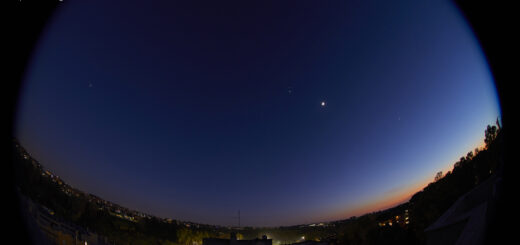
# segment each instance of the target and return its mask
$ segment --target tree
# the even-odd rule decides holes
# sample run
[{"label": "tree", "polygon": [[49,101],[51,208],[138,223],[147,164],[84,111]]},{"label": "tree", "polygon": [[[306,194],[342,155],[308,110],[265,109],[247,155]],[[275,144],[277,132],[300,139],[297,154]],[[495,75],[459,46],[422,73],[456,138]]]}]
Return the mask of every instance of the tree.
[{"label": "tree", "polygon": [[178,230],[177,231],[177,235],[178,243],[181,244],[185,245],[202,244],[204,238],[206,238],[210,237],[209,233],[205,231],[196,231],[191,229],[183,228]]},{"label": "tree", "polygon": [[471,160],[473,157],[474,156],[472,151],[470,151],[469,153],[468,151],[466,158],[467,160]]},{"label": "tree", "polygon": [[486,146],[487,149],[491,143],[492,142],[493,142],[497,135],[497,128],[496,126],[492,126],[488,125],[486,130],[485,131],[485,139],[484,139]]},{"label": "tree", "polygon": [[185,245],[191,245],[193,240],[194,235],[191,229],[188,229],[185,228],[177,230],[177,233],[178,243]]},{"label": "tree", "polygon": [[454,164],[454,169],[457,168],[461,167],[461,163],[462,162],[458,161]]},{"label": "tree", "polygon": [[463,156],[459,159],[459,161],[454,164],[454,168],[458,168],[463,166],[467,159]]},{"label": "tree", "polygon": [[442,179],[443,175],[443,173],[444,172],[440,171],[436,174],[434,181],[435,179],[435,183],[436,182],[441,179]]}]

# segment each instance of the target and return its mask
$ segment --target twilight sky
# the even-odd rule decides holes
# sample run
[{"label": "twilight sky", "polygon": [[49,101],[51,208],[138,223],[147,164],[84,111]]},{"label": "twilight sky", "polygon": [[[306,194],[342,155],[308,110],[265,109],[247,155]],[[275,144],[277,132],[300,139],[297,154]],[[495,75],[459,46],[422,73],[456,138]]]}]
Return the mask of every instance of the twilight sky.
[{"label": "twilight sky", "polygon": [[241,225],[260,226],[289,225],[342,219],[391,206],[405,200],[432,180],[437,171],[448,170],[458,158],[482,144],[485,126],[494,123],[500,112],[493,80],[479,44],[459,11],[450,1],[283,1],[243,1],[225,4],[218,1],[78,1],[64,1],[45,29],[27,71],[20,97],[15,136],[27,150],[47,168],[75,187],[127,207],[158,216],[210,224],[237,225],[237,211],[241,210]]}]

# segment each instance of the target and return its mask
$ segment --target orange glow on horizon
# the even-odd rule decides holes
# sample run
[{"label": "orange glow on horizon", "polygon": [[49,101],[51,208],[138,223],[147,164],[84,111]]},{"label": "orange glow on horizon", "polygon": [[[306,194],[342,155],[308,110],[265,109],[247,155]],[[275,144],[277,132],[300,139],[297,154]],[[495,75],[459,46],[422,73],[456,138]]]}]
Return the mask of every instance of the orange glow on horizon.
[{"label": "orange glow on horizon", "polygon": [[432,182],[432,178],[428,178],[408,187],[396,192],[389,193],[379,198],[370,201],[360,207],[355,212],[359,216],[371,212],[380,211],[391,208],[408,201],[414,194],[420,191],[430,183]]},{"label": "orange glow on horizon", "polygon": [[433,181],[432,177],[424,179],[426,180],[420,181],[415,184],[396,192],[391,192],[381,197],[373,199],[363,203],[360,203],[343,211],[337,212],[331,220],[338,220],[345,219],[349,218],[353,216],[361,216],[373,212],[382,211],[396,206],[406,202],[416,193],[420,191]]},{"label": "orange glow on horizon", "polygon": [[[353,216],[361,216],[373,212],[382,211],[397,206],[410,200],[413,195],[426,187],[426,186],[434,181],[434,173],[430,176],[425,176],[422,181],[419,181],[412,185],[396,192],[390,192],[384,195],[356,205],[340,212],[336,213],[331,220],[337,220],[349,218]],[[443,169],[438,169],[445,174],[449,171],[453,171],[453,165],[463,156],[467,156],[464,154],[455,159],[451,163],[447,163]],[[468,151],[473,151],[477,148],[481,151],[485,149],[485,142],[480,138],[477,143],[476,141]]]},{"label": "orange glow on horizon", "polygon": [[409,201],[414,194],[422,190],[430,183],[434,181],[434,175],[425,177],[409,186],[404,186],[399,189],[390,191],[380,196],[352,205],[345,206],[344,208],[339,208],[335,210],[329,210],[329,212],[324,214],[319,218],[321,221],[330,222],[341,220],[348,219],[354,216],[359,217],[374,212],[382,211],[399,205]]}]

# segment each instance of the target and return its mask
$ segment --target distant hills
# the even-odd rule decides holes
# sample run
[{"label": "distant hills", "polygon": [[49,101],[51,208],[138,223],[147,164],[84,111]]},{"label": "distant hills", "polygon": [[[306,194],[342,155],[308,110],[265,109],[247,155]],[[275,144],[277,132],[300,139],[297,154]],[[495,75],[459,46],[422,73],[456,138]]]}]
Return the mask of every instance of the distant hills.
[{"label": "distant hills", "polygon": [[231,231],[237,232],[239,238],[252,239],[267,234],[274,244],[286,244],[300,242],[304,240],[318,241],[329,240],[339,244],[364,244],[393,243],[418,244],[425,243],[426,239],[424,230],[433,223],[454,204],[457,199],[496,173],[500,166],[503,153],[503,131],[497,121],[497,125],[487,127],[484,132],[485,148],[469,152],[454,164],[454,168],[446,174],[439,172],[431,183],[422,190],[414,194],[408,202],[389,209],[339,221],[280,227],[263,228],[245,227],[237,228],[203,224],[158,217],[130,209],[76,189],[66,183],[58,176],[47,170],[20,145],[17,140],[13,140],[13,154],[16,185],[20,193],[46,208],[56,216],[107,237],[118,244],[183,244],[187,245],[202,244],[203,238],[228,238]]}]

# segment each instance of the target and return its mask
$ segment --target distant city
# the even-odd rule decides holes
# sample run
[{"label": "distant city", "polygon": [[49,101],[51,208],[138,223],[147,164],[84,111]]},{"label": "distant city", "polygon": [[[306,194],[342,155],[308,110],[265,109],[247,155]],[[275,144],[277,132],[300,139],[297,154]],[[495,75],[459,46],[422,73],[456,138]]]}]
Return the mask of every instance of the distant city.
[{"label": "distant city", "polygon": [[[233,229],[237,230],[244,229],[244,227],[234,226],[226,226],[202,224],[186,221],[182,221],[169,218],[163,218],[127,208],[120,205],[103,199],[97,196],[77,189],[68,184],[50,170],[46,169],[17,143],[15,143],[15,147],[19,150],[19,154],[26,160],[28,160],[32,163],[33,167],[41,171],[41,175],[48,178],[59,186],[61,191],[68,196],[82,197],[86,198],[89,202],[98,204],[100,206],[99,210],[107,211],[109,214],[115,217],[133,222],[137,222],[138,220],[143,218],[150,219],[158,219],[165,223],[171,224],[173,223],[187,227],[194,227],[199,228],[202,226],[218,229]],[[380,222],[379,223],[380,226],[391,226],[394,224],[405,225],[409,224],[408,210],[405,210],[404,214],[400,216]],[[335,226],[335,223],[344,221],[349,219],[329,222],[323,222],[290,226],[287,227],[324,227]],[[253,229],[259,229],[261,228],[251,227]]]},{"label": "distant city", "polygon": [[[38,174],[54,183],[59,191],[70,197],[83,198],[98,206],[98,210],[108,213],[110,216],[134,223],[144,220],[158,220],[163,223],[184,227],[191,229],[202,229],[211,230],[215,233],[225,237],[231,233],[230,239],[236,238],[235,233],[246,230],[261,230],[266,228],[252,227],[226,226],[202,224],[186,221],[182,221],[170,218],[163,218],[127,208],[120,205],[103,199],[95,195],[81,191],[68,184],[57,175],[50,170],[46,168],[35,159],[15,140],[14,145],[19,157],[31,163],[33,169],[38,170]],[[23,205],[29,212],[28,214],[34,218],[36,224],[50,240],[56,242],[56,244],[115,244],[115,242],[94,232],[57,217],[55,211],[41,204],[36,203],[24,195],[20,195]],[[290,226],[286,227],[295,229],[321,227],[334,227],[341,220],[335,222],[323,222]],[[313,241],[305,241],[305,236],[299,234],[297,239],[293,241],[306,244]],[[223,238],[215,238],[213,239],[205,239],[205,244],[211,244],[217,242],[222,242]],[[262,244],[266,241],[272,242],[272,239],[265,236],[264,239],[260,239],[254,244]],[[392,225],[393,220],[387,220],[385,224]],[[276,244],[281,244],[281,241],[275,241]],[[196,241],[193,245],[198,245]]]},{"label": "distant city", "polygon": [[485,132],[485,148],[472,151],[455,163],[453,170],[444,174],[440,172],[436,174],[433,182],[417,193],[407,202],[389,209],[337,221],[275,227],[251,227],[211,225],[160,217],[130,209],[77,189],[68,184],[50,170],[46,169],[35,159],[14,139],[16,172],[22,209],[30,233],[38,240],[44,237],[51,242],[42,244],[176,244],[182,245],[245,244],[269,245],[274,244],[321,244],[325,245],[349,243],[355,241],[360,244],[380,243],[389,238],[409,244],[414,244],[437,239],[442,232],[460,217],[465,217],[466,221],[462,224],[461,233],[455,233],[448,229],[446,235],[456,240],[460,236],[467,236],[475,240],[482,240],[483,236],[472,235],[464,231],[479,230],[484,232],[486,219],[493,219],[493,212],[483,212],[482,205],[492,205],[497,196],[496,186],[500,179],[497,175],[501,162],[502,140],[495,140],[500,136],[501,129],[497,119],[497,126],[488,126]]},{"label": "distant city", "polygon": [[[172,224],[170,223],[175,223],[179,225],[183,225],[186,227],[199,227],[203,224],[199,224],[191,222],[175,220],[170,218],[161,218],[135,210],[131,210],[115,203],[105,200],[97,196],[77,189],[68,184],[50,170],[46,169],[36,160],[22,147],[17,143],[15,143],[15,147],[19,150],[19,154],[25,159],[31,161],[33,167],[41,171],[41,175],[48,178],[53,182],[60,186],[60,190],[68,196],[85,197],[89,202],[98,204],[101,210],[107,211],[110,215],[133,222],[137,222],[141,218],[151,219],[153,218],[162,220],[162,222]],[[238,228],[227,226],[229,227],[214,225],[203,225],[217,228]],[[318,224],[312,224],[309,226],[314,226]],[[319,225],[324,225],[324,223],[320,223]],[[52,211],[50,211],[51,215]]]}]

